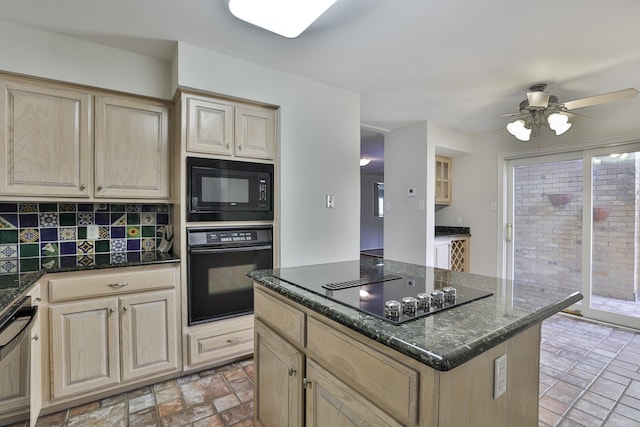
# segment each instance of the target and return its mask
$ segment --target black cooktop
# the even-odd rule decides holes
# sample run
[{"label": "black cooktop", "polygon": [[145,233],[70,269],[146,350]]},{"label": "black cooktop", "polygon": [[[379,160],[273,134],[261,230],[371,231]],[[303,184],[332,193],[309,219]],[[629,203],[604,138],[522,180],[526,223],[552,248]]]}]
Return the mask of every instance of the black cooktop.
[{"label": "black cooktop", "polygon": [[[383,266],[363,267],[357,262],[334,263],[329,270],[326,265],[284,268],[273,271],[273,275],[283,281],[323,296],[331,300],[395,324],[399,324],[429,316],[441,311],[453,308],[494,294],[491,292],[459,285],[454,286],[442,280],[419,278],[384,270]],[[397,311],[386,309],[395,305],[395,301],[399,307]],[[412,297],[420,301],[413,301],[408,297]],[[444,290],[449,294],[445,299]]]}]

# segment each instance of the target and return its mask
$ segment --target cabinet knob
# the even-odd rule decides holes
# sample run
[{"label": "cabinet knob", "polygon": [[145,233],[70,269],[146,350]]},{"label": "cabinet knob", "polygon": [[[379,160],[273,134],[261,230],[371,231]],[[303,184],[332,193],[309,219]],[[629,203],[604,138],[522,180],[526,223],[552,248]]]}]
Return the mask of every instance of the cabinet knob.
[{"label": "cabinet knob", "polygon": [[237,338],[227,340],[227,343],[235,343],[240,341],[242,339],[239,337],[235,337]]},{"label": "cabinet knob", "polygon": [[242,149],[242,145],[238,145],[238,150],[241,151]]},{"label": "cabinet knob", "polygon": [[39,340],[39,336],[37,334],[35,335],[31,338],[31,339],[35,341],[38,341]]},{"label": "cabinet knob", "polygon": [[39,303],[43,300],[39,297],[36,297],[32,303],[33,305],[34,303],[34,305]]},{"label": "cabinet knob", "polygon": [[109,308],[109,314],[110,314],[114,313],[114,309],[113,308]]},{"label": "cabinet knob", "polygon": [[84,184],[80,184],[79,189],[81,190],[85,190],[86,186]]},{"label": "cabinet knob", "polygon": [[295,368],[289,367],[288,372],[289,376],[293,376],[297,371]]},{"label": "cabinet knob", "polygon": [[126,306],[124,306],[123,309],[124,312],[127,312],[128,311],[128,307]]},{"label": "cabinet knob", "polygon": [[102,185],[98,185],[97,187],[97,191],[102,191],[103,187]]},{"label": "cabinet knob", "polygon": [[307,386],[311,387],[312,383],[312,381],[307,379],[308,378],[304,378],[303,381],[303,388],[307,388]]}]

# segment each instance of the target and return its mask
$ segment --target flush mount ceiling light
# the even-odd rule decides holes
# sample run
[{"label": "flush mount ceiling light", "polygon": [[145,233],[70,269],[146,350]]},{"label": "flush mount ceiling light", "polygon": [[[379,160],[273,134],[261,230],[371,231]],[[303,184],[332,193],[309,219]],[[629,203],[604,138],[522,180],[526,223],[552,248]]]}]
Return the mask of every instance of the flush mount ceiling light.
[{"label": "flush mount ceiling light", "polygon": [[521,141],[529,141],[531,137],[537,136],[542,125],[546,122],[551,130],[557,135],[561,135],[568,131],[572,126],[569,119],[578,115],[569,111],[576,109],[613,102],[634,97],[638,94],[638,90],[631,88],[561,103],[558,101],[558,97],[545,91],[547,84],[536,84],[529,87],[530,91],[526,93],[527,98],[520,103],[519,112],[506,114],[498,117],[519,116],[523,117],[507,124],[507,131]]},{"label": "flush mount ceiling light", "polygon": [[336,0],[229,0],[229,9],[233,15],[242,20],[288,38],[296,38],[320,16],[336,2]]}]

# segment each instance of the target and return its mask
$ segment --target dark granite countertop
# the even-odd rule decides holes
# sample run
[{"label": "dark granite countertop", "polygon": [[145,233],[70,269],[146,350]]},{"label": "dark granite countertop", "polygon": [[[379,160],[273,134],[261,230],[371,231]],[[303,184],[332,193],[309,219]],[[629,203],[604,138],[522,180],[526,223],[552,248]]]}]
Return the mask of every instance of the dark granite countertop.
[{"label": "dark granite countertop", "polygon": [[[383,260],[384,273],[396,273],[445,282],[452,286],[460,285],[494,292],[492,296],[398,325],[386,321],[333,301],[317,294],[276,278],[281,275],[279,270],[262,270],[251,273],[250,277],[270,289],[349,328],[440,371],[448,371],[477,356],[582,299],[581,292],[567,293],[539,285],[408,264],[387,260]],[[326,268],[328,274],[341,263],[310,266],[316,275],[319,267]],[[363,263],[380,263],[379,259],[372,258],[359,261],[347,261],[367,267]]]},{"label": "dark granite countertop", "polygon": [[436,238],[444,237],[467,236],[471,235],[470,231],[470,227],[456,226],[435,226],[435,230],[434,234]]},{"label": "dark granite countertop", "polygon": [[163,253],[154,251],[146,252],[135,251],[137,252],[123,252],[98,254],[91,256],[84,255],[80,256],[74,255],[54,257],[42,261],[42,265],[46,267],[41,270],[22,273],[4,274],[0,275],[0,328],[11,314],[13,307],[20,304],[32,286],[46,273],[89,270],[144,265],[179,262],[179,257],[171,253]]}]

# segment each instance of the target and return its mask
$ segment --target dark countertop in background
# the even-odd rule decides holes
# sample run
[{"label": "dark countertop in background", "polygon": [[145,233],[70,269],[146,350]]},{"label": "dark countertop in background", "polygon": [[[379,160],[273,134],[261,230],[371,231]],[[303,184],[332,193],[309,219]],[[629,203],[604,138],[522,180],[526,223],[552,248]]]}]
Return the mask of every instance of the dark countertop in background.
[{"label": "dark countertop in background", "polygon": [[42,265],[50,264],[52,267],[33,272],[6,274],[0,275],[0,329],[12,312],[12,308],[21,304],[29,289],[46,273],[89,270],[111,268],[179,262],[180,258],[172,253],[163,253],[154,251],[146,252],[135,251],[137,252],[125,252],[98,254],[91,257],[73,255],[56,257],[42,261]]},{"label": "dark countertop in background", "polygon": [[454,226],[435,226],[435,237],[465,236],[469,236],[471,235],[470,231],[470,227]]},{"label": "dark countertop in background", "polygon": [[[484,276],[384,260],[383,265],[385,274],[401,274],[443,281],[454,287],[458,285],[491,291],[494,295],[489,297],[398,325],[386,321],[328,299],[318,294],[273,277],[281,275],[278,270],[263,270],[254,272],[249,275],[259,283],[283,296],[348,327],[357,332],[440,371],[446,371],[454,368],[546,319],[583,298],[580,292],[568,294],[539,285]],[[379,266],[380,258],[367,257],[360,261],[348,261],[366,267]],[[341,263],[308,266],[317,275],[318,269],[327,268],[327,275]]]}]

